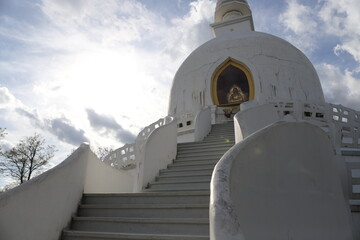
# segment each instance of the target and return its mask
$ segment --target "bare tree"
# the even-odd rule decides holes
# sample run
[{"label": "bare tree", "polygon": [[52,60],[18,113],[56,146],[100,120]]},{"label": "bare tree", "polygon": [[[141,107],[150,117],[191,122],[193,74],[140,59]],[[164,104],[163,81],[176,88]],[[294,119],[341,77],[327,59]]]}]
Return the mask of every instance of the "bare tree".
[{"label": "bare tree", "polygon": [[8,184],[2,188],[0,188],[0,193],[3,193],[19,185],[15,182]]},{"label": "bare tree", "polygon": [[[7,129],[1,128],[0,129],[0,139],[4,138],[4,137],[7,133],[4,131]],[[0,154],[2,150],[1,145],[0,144]]]},{"label": "bare tree", "polygon": [[4,128],[0,128],[0,138],[3,138],[6,134],[5,130],[7,129]]},{"label": "bare tree", "polygon": [[56,150],[54,146],[51,145],[45,146],[45,140],[42,136],[38,134],[34,134],[33,136],[26,137],[19,142],[16,146],[8,150],[1,153],[2,158],[0,164],[0,169],[7,175],[13,178],[21,184],[26,181],[30,180],[34,173],[41,170],[41,167],[45,166],[52,157],[53,157]]},{"label": "bare tree", "polygon": [[103,161],[107,155],[108,155],[114,151],[113,147],[98,147],[96,151],[96,154],[101,161]]}]

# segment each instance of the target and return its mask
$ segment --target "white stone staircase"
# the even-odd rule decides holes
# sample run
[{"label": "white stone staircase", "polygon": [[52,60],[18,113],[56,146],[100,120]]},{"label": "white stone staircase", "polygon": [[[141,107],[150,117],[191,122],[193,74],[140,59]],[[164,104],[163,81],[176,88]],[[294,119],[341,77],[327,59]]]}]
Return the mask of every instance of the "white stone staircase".
[{"label": "white stone staircase", "polygon": [[195,240],[209,239],[209,208],[210,182],[213,169],[219,159],[234,143],[234,132],[233,122],[213,125],[210,134],[201,142],[178,144],[177,159],[165,169],[160,171],[154,182],[149,183],[147,189],[140,193],[108,194],[84,194],[81,204],[78,209],[77,216],[73,217],[70,228],[63,231],[62,240],[80,240],[89,239],[93,240],[108,239],[130,239]]}]

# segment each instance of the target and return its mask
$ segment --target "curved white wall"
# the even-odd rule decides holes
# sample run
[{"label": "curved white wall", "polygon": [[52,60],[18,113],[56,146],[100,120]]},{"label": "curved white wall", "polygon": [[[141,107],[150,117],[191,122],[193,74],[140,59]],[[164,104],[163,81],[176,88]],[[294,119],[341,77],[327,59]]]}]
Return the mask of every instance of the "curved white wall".
[{"label": "curved white wall", "polygon": [[20,186],[6,192],[0,195],[0,239],[9,240],[31,239],[42,240],[58,240],[62,230],[70,221],[72,214],[76,212],[77,208],[82,196],[85,180],[87,161],[91,152],[89,146],[84,144],[58,166],[31,180]]},{"label": "curved white wall", "polygon": [[161,168],[165,168],[176,157],[177,143],[177,126],[174,118],[169,117],[166,123],[152,131],[142,146],[143,162],[144,168],[128,171],[118,170],[100,161],[87,144],[82,144],[75,152],[59,165],[35,178],[19,186],[0,195],[0,239],[13,240],[27,239],[46,240],[58,240],[62,231],[71,221],[71,217],[76,211],[83,193],[106,193],[137,192],[141,190],[145,183],[154,179]]},{"label": "curved white wall", "polygon": [[137,186],[136,188],[138,174],[137,174],[136,170],[126,170],[116,169],[105,163],[99,160],[95,154],[91,152],[89,155],[88,160],[86,171],[86,175],[84,189],[84,193],[110,193],[137,192]]},{"label": "curved white wall", "polygon": [[350,209],[344,198],[338,173],[333,149],[329,137],[320,128],[307,123],[283,123],[274,124],[255,133],[236,145],[225,154],[216,166],[211,182],[210,223],[211,239],[226,240],[244,239],[249,240],[286,240],[290,239],[299,240],[348,240],[353,239],[351,227]]},{"label": "curved white wall", "polygon": [[201,141],[210,133],[211,129],[211,111],[209,107],[207,107],[198,112],[195,118],[194,137],[195,142],[200,141]]},{"label": "curved white wall", "polygon": [[165,125],[153,130],[146,141],[145,145],[143,149],[142,155],[144,160],[140,163],[144,165],[140,167],[140,174],[142,178],[139,182],[140,190],[147,186],[148,183],[154,181],[156,176],[158,175],[160,169],[164,169],[176,158],[177,150],[177,123],[174,117],[170,122]]}]

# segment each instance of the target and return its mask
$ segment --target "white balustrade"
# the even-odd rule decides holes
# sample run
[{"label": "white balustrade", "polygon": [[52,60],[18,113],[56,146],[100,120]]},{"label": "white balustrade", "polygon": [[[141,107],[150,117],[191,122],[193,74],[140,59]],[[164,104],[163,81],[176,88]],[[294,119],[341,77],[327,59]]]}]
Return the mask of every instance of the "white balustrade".
[{"label": "white balustrade", "polygon": [[105,157],[104,162],[117,169],[128,170],[128,169],[132,169],[136,167],[135,154],[135,145],[134,143],[132,144],[127,144],[120,148],[112,152],[107,156]]},{"label": "white balustrade", "polygon": [[343,148],[355,148],[360,149],[360,112],[354,110],[340,105],[329,104],[331,119],[335,124],[336,130],[336,139],[338,144]]},{"label": "white balustrade", "polygon": [[168,116],[161,119],[144,128],[138,135],[134,143],[125,145],[121,148],[117,149],[104,158],[104,163],[108,164],[113,167],[117,169],[126,170],[137,168],[138,162],[140,158],[139,155],[144,143],[152,132],[156,129],[169,123],[173,118]]},{"label": "white balustrade", "polygon": [[297,119],[311,122],[318,126],[326,125],[328,121],[328,111],[327,104],[312,103],[308,103],[293,101],[281,101],[277,102],[271,102],[278,112],[280,119],[287,115],[293,115]]},{"label": "white balustrade", "polygon": [[293,115],[295,118],[307,121],[322,127],[334,123],[335,128],[333,137],[337,147],[348,148],[360,148],[360,112],[354,110],[341,105],[308,103],[304,103],[289,101],[284,101],[280,102],[271,102],[277,110],[280,117],[281,118],[289,114]]},{"label": "white balustrade", "polygon": [[[292,115],[297,119],[309,122],[318,126],[325,130],[332,139],[336,153],[339,159],[342,159],[346,166],[347,175],[345,172],[345,185],[350,182],[350,186],[345,187],[350,193],[349,197],[357,199],[359,198],[360,190],[360,185],[358,179],[357,173],[360,172],[360,158],[358,155],[360,151],[360,112],[340,105],[325,103],[327,104],[304,103],[287,101],[281,102],[273,103],[274,107],[278,110],[278,113],[281,119],[288,114]],[[344,156],[344,151],[347,152]]]},{"label": "white balustrade", "polygon": [[185,132],[190,130],[194,130],[195,125],[194,122],[195,117],[193,113],[187,113],[182,115],[181,115],[177,117],[177,123],[178,133],[180,133]]},{"label": "white balustrade", "polygon": [[194,113],[188,113],[177,116],[177,126],[178,142],[190,142],[199,141],[203,140],[206,135],[210,132],[211,128],[211,111],[210,107],[205,107]]}]

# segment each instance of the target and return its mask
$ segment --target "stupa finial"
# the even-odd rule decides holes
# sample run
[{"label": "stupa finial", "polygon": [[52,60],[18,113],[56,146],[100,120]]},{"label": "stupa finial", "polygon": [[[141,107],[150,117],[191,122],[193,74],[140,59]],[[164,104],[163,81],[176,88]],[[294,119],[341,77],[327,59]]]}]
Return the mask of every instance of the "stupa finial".
[{"label": "stupa finial", "polygon": [[247,1],[248,0],[218,0],[217,2],[215,14],[215,23],[216,23],[233,19],[239,18],[245,16],[251,15],[251,10]]}]

